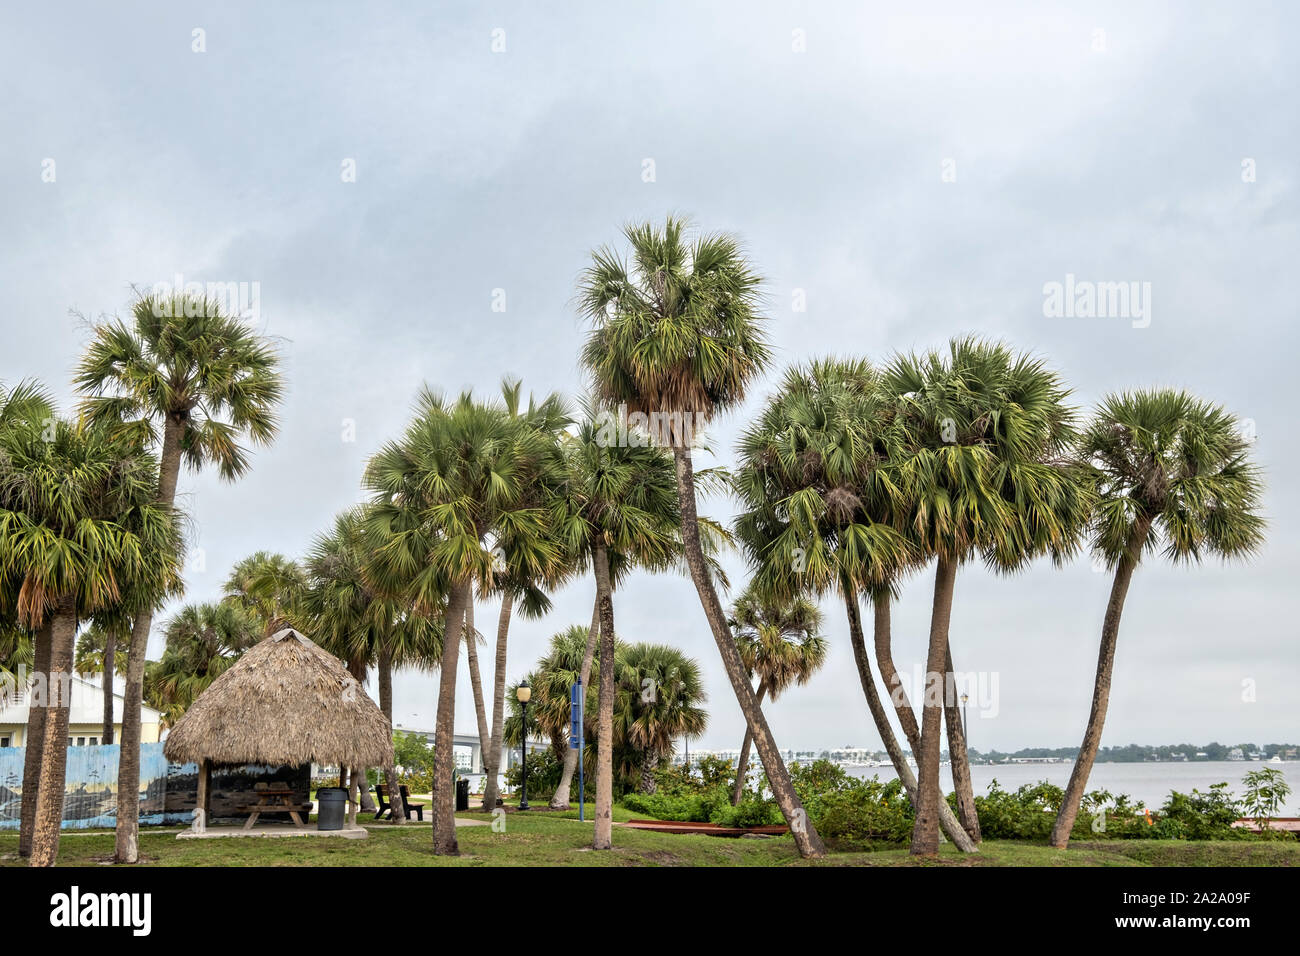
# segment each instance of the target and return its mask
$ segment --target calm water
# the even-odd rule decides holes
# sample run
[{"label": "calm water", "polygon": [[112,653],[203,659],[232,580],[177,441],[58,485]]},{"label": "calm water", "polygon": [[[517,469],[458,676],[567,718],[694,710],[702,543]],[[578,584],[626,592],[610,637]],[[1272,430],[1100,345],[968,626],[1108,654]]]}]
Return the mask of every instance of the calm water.
[{"label": "calm water", "polygon": [[[1114,794],[1127,794],[1136,802],[1155,809],[1162,805],[1171,789],[1189,794],[1193,788],[1206,791],[1211,784],[1226,781],[1234,794],[1240,797],[1244,789],[1242,779],[1247,772],[1265,767],[1283,771],[1293,791],[1282,815],[1300,817],[1300,761],[1287,761],[1280,764],[1257,762],[1204,762],[1130,763],[1096,763],[1090,775],[1088,789],[1105,789]],[[976,794],[983,794],[995,777],[1002,789],[1012,791],[1023,785],[1045,780],[1062,787],[1067,786],[1072,764],[1000,764],[972,766],[972,778]],[[868,778],[874,775],[883,781],[895,778],[896,774],[891,767],[868,768],[856,767],[847,771],[855,776]],[[951,790],[950,767],[943,765],[942,776],[945,788]]]}]

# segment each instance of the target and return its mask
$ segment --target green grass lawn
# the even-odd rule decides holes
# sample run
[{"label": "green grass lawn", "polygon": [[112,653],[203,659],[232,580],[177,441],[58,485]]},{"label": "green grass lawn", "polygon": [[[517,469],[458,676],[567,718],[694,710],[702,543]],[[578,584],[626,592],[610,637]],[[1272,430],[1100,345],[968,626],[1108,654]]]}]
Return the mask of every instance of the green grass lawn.
[{"label": "green grass lawn", "polygon": [[[507,813],[503,833],[486,826],[459,828],[460,858],[435,857],[431,851],[431,829],[428,823],[397,827],[375,823],[366,841],[320,838],[177,840],[175,828],[164,832],[141,830],[142,863],[163,866],[583,866],[803,866],[789,837],[736,839],[655,833],[615,827],[613,852],[591,852],[592,824],[578,822],[576,810],[565,813]],[[1300,842],[1111,840],[1075,844],[1063,853],[1043,846],[1009,841],[988,841],[978,855],[962,856],[946,844],[937,863],[916,864],[904,848],[867,852],[834,852],[817,865],[905,866],[910,865],[971,866],[1300,866]],[[110,859],[113,847],[112,832],[69,833],[60,842],[59,865],[95,865]],[[7,832],[0,836],[0,866],[24,865],[17,857],[17,833]],[[626,820],[635,815],[619,807],[615,819]],[[489,819],[479,813],[459,814],[467,819]]]}]

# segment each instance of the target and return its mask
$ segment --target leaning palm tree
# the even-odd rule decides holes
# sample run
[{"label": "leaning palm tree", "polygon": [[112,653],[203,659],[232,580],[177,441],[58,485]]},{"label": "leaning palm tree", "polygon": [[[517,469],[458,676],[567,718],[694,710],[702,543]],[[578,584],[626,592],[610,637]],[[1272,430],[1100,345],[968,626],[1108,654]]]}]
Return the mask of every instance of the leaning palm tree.
[{"label": "leaning palm tree", "polygon": [[35,800],[31,855],[32,866],[53,866],[57,856],[63,811],[71,678],[78,621],[133,595],[152,594],[158,602],[175,588],[179,578],[180,538],[172,511],[155,503],[157,461],[143,452],[138,441],[90,422],[57,421],[49,426],[0,430],[0,579],[21,581],[14,605],[20,624],[48,638],[47,714],[42,740],[29,739],[28,748],[40,750],[39,781],[27,780]]},{"label": "leaning palm tree", "polygon": [[1001,571],[1014,571],[1042,553],[1060,562],[1077,550],[1088,509],[1088,495],[1076,469],[1065,460],[1073,436],[1073,409],[1065,403],[1069,393],[1057,374],[1031,355],[1017,355],[1004,345],[971,338],[953,340],[945,352],[897,356],[884,371],[880,388],[893,404],[889,461],[881,470],[906,499],[894,518],[926,556],[937,559],[918,761],[919,797],[911,847],[913,855],[932,856],[938,853],[942,796],[939,776],[940,738],[945,720],[962,824],[975,840],[979,833],[960,719],[956,706],[949,629],[957,568],[977,556]]},{"label": "leaning palm tree", "polygon": [[377,495],[371,520],[386,540],[376,555],[373,569],[382,592],[399,593],[423,614],[444,605],[444,638],[436,721],[433,826],[434,853],[458,854],[454,817],[453,748],[457,666],[466,610],[474,587],[491,589],[494,556],[487,546],[491,537],[502,536],[514,541],[517,566],[540,577],[555,560],[559,550],[550,538],[547,512],[528,503],[527,493],[540,459],[549,454],[549,440],[534,429],[521,427],[498,403],[478,401],[469,391],[451,401],[426,389],[419,396],[416,417],[401,440],[384,445],[367,467],[366,484]]},{"label": "leaning palm tree", "polygon": [[[756,695],[760,707],[766,696],[774,701],[789,687],[804,685],[825,663],[827,644],[821,633],[822,615],[816,603],[800,593],[786,602],[770,595],[762,595],[752,583],[733,605],[731,619],[737,645],[748,673],[758,679]],[[738,759],[732,802],[738,804],[744,792],[752,737],[747,727]]]},{"label": "leaning palm tree", "polygon": [[1158,389],[1115,394],[1104,399],[1078,443],[1079,454],[1097,481],[1098,499],[1092,522],[1092,548],[1114,573],[1103,624],[1091,709],[1085,733],[1050,839],[1052,847],[1066,848],[1099,745],[1107,709],[1120,622],[1131,580],[1144,555],[1163,545],[1164,556],[1175,562],[1198,562],[1208,554],[1226,560],[1254,555],[1264,542],[1265,520],[1259,515],[1263,485],[1260,473],[1249,457],[1249,442],[1239,421],[1221,407],[1176,390]]},{"label": "leaning palm tree", "polygon": [[[249,469],[248,453],[239,441],[268,444],[277,430],[276,413],[283,391],[277,355],[269,343],[237,319],[225,315],[217,302],[187,295],[172,296],[143,296],[134,304],[129,322],[114,318],[98,323],[75,376],[75,384],[86,397],[82,408],[93,420],[123,425],[161,447],[157,500],[164,507],[173,508],[182,460],[194,471],[213,464],[222,478],[233,482]],[[147,645],[153,619],[152,607],[147,604],[134,615],[127,667],[119,776],[115,858],[118,863],[135,863],[138,858],[140,707]]]},{"label": "leaning palm tree", "polygon": [[629,645],[623,650],[620,680],[624,687],[619,699],[621,737],[627,750],[636,755],[640,793],[654,793],[656,789],[655,773],[663,760],[672,756],[676,740],[682,736],[700,736],[707,727],[708,715],[703,706],[707,700],[698,663],[673,646],[641,642]]},{"label": "leaning palm tree", "polygon": [[707,565],[697,525],[695,478],[691,449],[693,434],[719,414],[735,409],[768,365],[770,353],[759,312],[760,282],[733,237],[717,234],[688,238],[686,222],[670,216],[660,228],[648,223],[626,227],[624,235],[632,249],[628,260],[609,248],[598,250],[582,279],[579,295],[582,310],[594,326],[581,353],[602,402],[644,417],[657,443],[672,448],[677,479],[682,540],[686,561],[733,690],[752,733],[778,804],[792,829],[801,856],[821,857],[826,850],[795,792],[773,736],[750,685]]},{"label": "leaning palm tree", "polygon": [[[888,712],[877,690],[865,644],[858,596],[865,591],[875,596],[875,642],[888,644],[889,604],[894,580],[919,562],[919,554],[906,534],[893,525],[893,512],[901,493],[886,478],[890,408],[878,391],[879,372],[865,359],[818,359],[789,369],[777,391],[742,438],[735,487],[743,508],[735,526],[754,570],[754,584],[764,592],[789,601],[803,594],[837,593],[844,603],[859,682],[878,734],[913,807],[918,803],[918,782],[890,723]],[[945,801],[939,805],[942,830],[963,853],[975,851],[975,845]],[[909,703],[890,693],[914,754],[919,751],[919,733]]]}]

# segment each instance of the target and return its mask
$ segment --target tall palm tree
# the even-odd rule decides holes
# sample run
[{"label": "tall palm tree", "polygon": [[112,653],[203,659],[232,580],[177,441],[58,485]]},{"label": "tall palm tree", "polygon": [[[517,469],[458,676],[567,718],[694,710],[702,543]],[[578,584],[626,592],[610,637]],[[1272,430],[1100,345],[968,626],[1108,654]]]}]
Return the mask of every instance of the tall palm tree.
[{"label": "tall palm tree", "polygon": [[[736,642],[748,674],[759,679],[756,694],[759,706],[767,696],[774,701],[789,687],[805,684],[825,662],[827,644],[821,633],[822,614],[815,602],[800,594],[785,602],[770,595],[763,595],[751,584],[732,607],[731,620]],[[747,727],[742,741],[732,802],[738,804],[744,792],[752,737]]]},{"label": "tall palm tree", "polygon": [[1092,522],[1092,547],[1115,573],[1104,618],[1090,717],[1050,839],[1052,847],[1066,848],[1100,742],[1109,696],[1120,622],[1132,576],[1145,555],[1163,545],[1164,556],[1174,562],[1198,562],[1208,554],[1225,560],[1252,556],[1264,543],[1265,520],[1259,515],[1263,485],[1259,469],[1249,459],[1249,442],[1240,423],[1221,407],[1176,390],[1158,389],[1111,394],[1101,403],[1079,441],[1078,452],[1097,482],[1098,498]]},{"label": "tall palm tree", "polygon": [[232,569],[225,583],[223,601],[246,612],[261,624],[263,637],[270,637],[292,623],[307,586],[307,577],[300,563],[281,554],[259,551],[238,562]]},{"label": "tall palm tree", "polygon": [[[867,360],[827,358],[792,367],[740,443],[741,464],[734,483],[743,507],[735,526],[754,570],[754,587],[787,601],[803,594],[838,593],[844,602],[860,685],[883,745],[913,806],[918,802],[918,785],[878,692],[866,649],[858,599],[861,591],[889,594],[894,580],[920,559],[907,535],[893,525],[893,512],[901,492],[889,481],[882,466],[889,461],[890,408],[879,393],[877,372]],[[945,802],[938,808],[943,832],[963,852],[975,851],[975,845]],[[876,644],[888,639],[888,600],[876,602]],[[906,701],[892,695],[904,728],[916,722]],[[918,741],[908,736],[914,753]]]},{"label": "tall palm tree", "polygon": [[[377,669],[380,709],[393,724],[392,677],[394,670],[407,665],[429,670],[435,668],[442,655],[440,622],[430,615],[416,613],[407,602],[379,592],[368,567],[382,541],[370,519],[370,508],[360,505],[336,516],[332,530],[316,538],[304,562],[305,581],[297,607],[301,625],[325,649],[341,659],[359,681],[370,666]],[[394,766],[383,768],[391,790],[398,785]],[[405,817],[399,800],[392,813],[392,821],[400,823]],[[356,768],[359,779],[362,768]]]},{"label": "tall palm tree", "polygon": [[[703,705],[707,700],[698,663],[673,646],[642,642],[629,645],[623,650],[620,671],[624,691],[619,697],[619,736],[636,758],[640,792],[653,794],[657,788],[655,774],[662,760],[673,755],[676,739],[682,736],[699,736],[707,727],[708,715]],[[631,777],[632,767],[624,769],[625,777]]]},{"label": "tall palm tree", "polygon": [[[22,575],[0,575],[0,614],[4,614],[5,632],[13,642],[13,666],[26,662],[33,675],[48,674],[50,645],[49,617],[38,634],[21,626],[17,612],[17,601],[22,584]],[[35,380],[24,380],[13,386],[6,386],[0,381],[0,441],[35,426],[44,429],[55,413],[50,393]],[[21,810],[19,854],[24,858],[30,855],[39,777],[41,750],[48,707],[45,700],[29,700]]]},{"label": "tall palm tree", "polygon": [[[562,444],[565,465],[563,482],[556,495],[561,511],[555,523],[565,553],[581,566],[591,565],[596,583],[596,606],[579,677],[586,688],[593,660],[600,656],[597,733],[596,808],[593,846],[598,850],[612,847],[613,725],[616,691],[613,593],[618,582],[635,566],[658,570],[670,566],[679,552],[679,512],[671,460],[643,434],[633,434],[631,442],[610,441],[606,423],[589,403],[581,422]],[[561,783],[553,798],[553,806],[567,805],[577,752],[567,757]],[[600,654],[595,654],[598,635]]]},{"label": "tall palm tree", "polygon": [[120,605],[95,614],[91,626],[81,634],[76,643],[75,668],[78,674],[100,675],[103,703],[101,736],[101,744],[112,744],[114,740],[114,673],[124,671],[126,664],[126,645],[130,631],[130,620]]},{"label": "tall palm tree", "polygon": [[[492,549],[496,557],[493,570],[493,586],[502,599],[498,618],[494,660],[492,716],[487,741],[483,751],[486,782],[481,808],[488,813],[496,808],[499,796],[499,776],[503,754],[508,638],[511,619],[516,609],[526,618],[538,619],[550,609],[551,603],[547,591],[559,585],[574,569],[573,556],[558,552],[540,576],[530,573],[528,557],[531,547],[528,536],[518,544],[505,532],[495,536]],[[559,436],[571,419],[565,404],[554,392],[538,402],[530,393],[525,406],[520,381],[507,379],[501,385],[501,395],[506,414],[520,427],[535,430],[540,438],[547,442],[546,453],[535,461],[535,473],[527,484],[528,505],[554,512],[558,484],[564,479],[564,461],[559,445]]]},{"label": "tall palm tree", "polygon": [[[108,319],[95,325],[93,339],[82,358],[74,382],[86,397],[82,409],[95,421],[122,424],[161,448],[157,500],[164,507],[173,508],[182,460],[195,472],[213,464],[222,478],[232,482],[249,469],[248,451],[239,443],[269,444],[277,429],[276,412],[284,389],[275,350],[249,327],[223,313],[218,302],[191,296],[142,296],[133,306],[130,320]],[[132,864],[138,860],[140,707],[147,645],[154,615],[151,604],[135,609],[127,668],[119,774],[115,861]]]},{"label": "tall palm tree", "polygon": [[445,604],[445,625],[436,726],[433,825],[435,854],[456,854],[453,781],[453,745],[457,665],[466,609],[474,586],[491,588],[494,556],[487,546],[490,537],[501,535],[514,542],[517,567],[540,577],[556,559],[559,548],[550,540],[548,513],[528,502],[529,483],[536,474],[539,460],[549,454],[549,439],[534,429],[521,427],[499,403],[478,401],[469,391],[451,401],[426,389],[419,396],[416,418],[400,441],[387,443],[369,463],[365,482],[376,494],[374,523],[384,531],[385,542],[376,554],[375,571],[382,591],[401,594],[423,613]]},{"label": "tall palm tree", "polygon": [[597,250],[581,281],[579,300],[593,327],[581,354],[603,403],[645,416],[656,441],[672,448],[678,486],[681,533],[685,557],[733,691],[750,727],[774,793],[803,857],[821,857],[826,850],[795,792],[773,736],[750,685],[707,565],[697,526],[695,479],[691,448],[693,435],[717,415],[737,408],[771,359],[759,311],[760,279],[747,262],[737,240],[721,233],[688,238],[686,222],[670,216],[660,228],[650,223],[628,226],[623,233],[632,250],[627,260],[611,248]]},{"label": "tall palm tree", "polygon": [[1065,460],[1073,435],[1073,409],[1065,403],[1069,393],[1058,376],[1040,360],[994,342],[965,338],[952,341],[946,351],[897,356],[883,372],[881,388],[893,405],[891,458],[883,470],[908,499],[895,518],[926,556],[937,558],[918,760],[919,796],[911,848],[913,855],[932,856],[938,853],[942,795],[939,776],[940,738],[946,718],[950,752],[962,823],[974,839],[979,835],[960,719],[956,706],[949,630],[955,581],[959,566],[980,555],[992,568],[1011,572],[1041,553],[1062,561],[1077,550],[1090,499],[1076,469]]},{"label": "tall palm tree", "polygon": [[150,663],[146,669],[145,692],[150,705],[160,710],[166,723],[170,726],[183,715],[203,691],[264,636],[264,625],[256,616],[242,607],[225,601],[216,603],[187,604],[169,618],[164,627],[165,645],[160,661]]},{"label": "tall palm tree", "polygon": [[0,579],[22,581],[14,602],[20,623],[32,630],[48,627],[48,709],[42,741],[29,740],[27,746],[41,750],[30,858],[34,866],[52,866],[57,856],[63,808],[71,680],[75,639],[79,621],[134,594],[148,593],[160,600],[173,589],[179,577],[180,539],[172,511],[155,504],[157,461],[143,452],[137,440],[89,422],[57,421],[46,427],[0,429]]}]

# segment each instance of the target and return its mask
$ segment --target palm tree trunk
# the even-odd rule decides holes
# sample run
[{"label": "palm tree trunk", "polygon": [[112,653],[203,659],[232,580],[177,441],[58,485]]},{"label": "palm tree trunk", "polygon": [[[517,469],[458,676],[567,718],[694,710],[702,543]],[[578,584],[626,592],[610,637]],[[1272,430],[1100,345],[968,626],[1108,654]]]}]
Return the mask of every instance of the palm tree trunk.
[{"label": "palm tree trunk", "polygon": [[29,715],[24,738],[24,766],[21,802],[19,856],[30,857],[40,783],[40,774],[48,714],[50,679],[50,661],[52,645],[52,614],[47,612],[44,623],[34,636],[34,678],[45,682],[45,690],[38,701],[28,687]]},{"label": "palm tree trunk", "polygon": [[101,736],[101,744],[111,745],[114,741],[114,709],[113,682],[115,662],[115,635],[110,627],[105,632],[105,641],[102,678],[103,698],[103,716]]},{"label": "palm tree trunk", "polygon": [[485,813],[495,811],[500,796],[498,777],[500,772],[503,744],[505,695],[507,656],[507,640],[513,605],[513,594],[507,590],[502,594],[502,603],[499,615],[494,666],[494,693],[491,734],[488,747],[484,754],[484,768],[486,780],[481,808]]},{"label": "palm tree trunk", "polygon": [[460,643],[462,639],[465,610],[472,590],[472,582],[467,579],[453,585],[445,618],[445,637],[436,717],[432,816],[434,853],[440,855],[458,855],[458,843],[455,832],[454,755],[454,725],[457,669]]},{"label": "palm tree trunk", "polygon": [[[379,702],[381,710],[390,723],[390,732],[393,725],[392,663],[393,657],[390,649],[384,649],[380,652],[378,664],[378,682]],[[384,768],[390,798],[390,821],[399,824],[405,822],[405,811],[400,796],[400,781],[397,776],[395,766],[391,764]]]},{"label": "palm tree trunk", "polygon": [[689,447],[678,444],[673,447],[678,487],[683,549],[696,588],[733,690],[752,734],[774,796],[792,832],[801,857],[819,858],[825,855],[825,847],[796,793],[769,726],[758,704],[722,607],[710,577],[700,545],[692,459]]},{"label": "palm tree trunk", "polygon": [[66,786],[67,737],[70,711],[71,677],[77,622],[75,600],[65,597],[59,603],[52,622],[49,684],[49,708],[47,716],[41,758],[39,791],[36,806],[30,865],[36,867],[54,866],[58,854]]},{"label": "palm tree trunk", "polygon": [[[351,767],[350,772],[350,780],[357,790],[353,797],[359,801],[358,805],[362,811],[374,812],[376,808],[372,797],[370,793],[366,767]],[[367,678],[367,667],[363,660],[358,658],[348,664],[349,672],[359,688],[363,687]]]},{"label": "palm tree trunk", "polygon": [[[145,663],[153,616],[153,607],[147,606],[137,610],[133,622],[127,661],[118,778],[117,815],[114,858],[116,863],[134,863],[138,861],[138,830],[140,775],[141,717]],[[180,441],[184,420],[170,415],[165,421],[160,466],[158,503],[168,510],[173,509],[181,459]]]},{"label": "palm tree trunk", "polygon": [[[550,804],[551,809],[564,810],[570,807],[572,783],[578,760],[583,758],[583,754],[578,750],[570,747],[565,752],[561,778]],[[600,599],[599,590],[593,606],[593,613],[580,674],[584,695],[589,685],[590,674],[595,654],[596,643],[600,633]]]},{"label": "palm tree trunk", "polygon": [[958,703],[950,645],[946,650],[945,665],[944,719],[949,745],[951,773],[958,804],[958,815],[963,827],[975,843],[982,842],[977,812],[974,800],[973,785],[965,739],[965,732]]},{"label": "palm tree trunk", "polygon": [[644,755],[641,770],[639,792],[643,794],[654,794],[657,790],[657,782],[655,776],[660,760],[660,755],[658,750],[652,747]]},{"label": "palm tree trunk", "polygon": [[487,719],[478,659],[477,644],[477,633],[474,622],[474,608],[473,591],[466,608],[465,621],[467,657],[475,708],[476,718],[480,740],[480,753],[485,756],[491,744],[491,735]]},{"label": "palm tree trunk", "polygon": [[598,541],[593,556],[598,598],[600,627],[600,673],[597,744],[596,800],[593,848],[597,850],[612,849],[613,730],[613,713],[615,693],[615,639],[611,583],[607,551],[603,542]]},{"label": "palm tree trunk", "polygon": [[[914,809],[919,805],[919,790],[917,780],[890,725],[887,712],[878,695],[866,650],[856,594],[843,587],[849,622],[851,642],[862,688],[882,742]],[[885,677],[887,687],[894,683],[897,689],[890,692],[914,755],[919,751],[919,733],[915,719],[889,655],[890,609],[887,600],[874,600],[874,640],[879,660],[883,643],[890,676]],[[940,801],[939,820],[943,832],[961,852],[976,852],[976,847],[945,801]]]},{"label": "palm tree trunk", "polygon": [[1051,846],[1058,849],[1066,848],[1077,816],[1091,770],[1099,747],[1107,709],[1120,622],[1128,590],[1151,526],[1150,518],[1141,518],[1135,525],[1128,541],[1126,551],[1117,564],[1103,625],[1090,715],[1078,756],[1073,766],[1069,782],[1049,840]]},{"label": "palm tree trunk", "polygon": [[[744,792],[748,767],[748,763],[753,737],[747,725],[740,751],[736,771],[736,779],[732,799],[732,806],[738,805]],[[767,684],[766,680],[760,680],[756,700],[760,708],[767,691]]]},{"label": "palm tree trunk", "polygon": [[940,777],[940,739],[942,730],[943,702],[948,635],[957,563],[949,558],[940,557],[937,563],[926,672],[926,691],[923,698],[920,749],[918,756],[919,795],[910,851],[912,855],[936,856],[939,849],[939,807],[943,802]]}]

